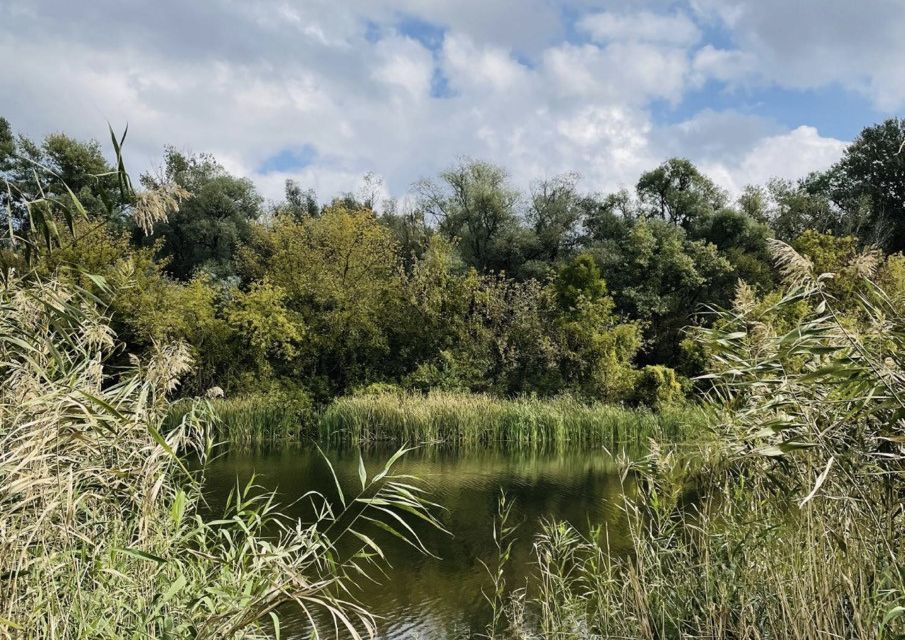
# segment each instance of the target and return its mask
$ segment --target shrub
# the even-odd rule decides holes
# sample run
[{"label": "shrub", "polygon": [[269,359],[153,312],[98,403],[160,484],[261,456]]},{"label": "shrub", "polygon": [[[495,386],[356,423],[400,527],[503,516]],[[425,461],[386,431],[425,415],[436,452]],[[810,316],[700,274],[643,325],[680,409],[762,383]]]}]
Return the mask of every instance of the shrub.
[{"label": "shrub", "polygon": [[649,407],[656,408],[681,400],[683,396],[683,388],[674,370],[668,367],[657,365],[648,365],[641,369],[637,375],[632,396],[632,400],[637,404],[642,404]]}]

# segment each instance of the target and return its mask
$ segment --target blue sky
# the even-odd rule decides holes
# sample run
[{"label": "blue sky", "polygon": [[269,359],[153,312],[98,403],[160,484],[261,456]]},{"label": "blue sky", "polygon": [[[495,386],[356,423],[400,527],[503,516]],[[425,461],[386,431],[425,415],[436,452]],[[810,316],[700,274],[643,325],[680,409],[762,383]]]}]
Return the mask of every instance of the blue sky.
[{"label": "blue sky", "polygon": [[905,2],[897,0],[541,0],[267,0],[251,3],[114,0],[74,3],[63,0],[6,0],[0,7],[0,56],[18,63],[0,68],[0,111],[18,130],[35,137],[59,130],[103,140],[107,122],[131,128],[126,153],[133,170],[154,168],[165,145],[214,154],[231,171],[251,177],[267,197],[278,198],[287,177],[314,188],[323,199],[358,188],[369,171],[380,177],[385,196],[404,196],[418,179],[432,177],[464,155],[506,166],[515,185],[528,189],[534,180],[576,170],[588,192],[632,186],[640,173],[674,154],[691,158],[730,192],[776,177],[793,179],[830,165],[864,126],[901,113],[905,103]]}]

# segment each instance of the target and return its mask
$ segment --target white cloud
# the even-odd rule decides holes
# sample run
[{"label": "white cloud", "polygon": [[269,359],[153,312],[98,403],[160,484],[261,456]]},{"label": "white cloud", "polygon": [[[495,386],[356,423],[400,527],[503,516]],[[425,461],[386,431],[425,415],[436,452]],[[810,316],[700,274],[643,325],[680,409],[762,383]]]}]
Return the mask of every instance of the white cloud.
[{"label": "white cloud", "polygon": [[836,84],[863,93],[880,109],[892,111],[905,106],[905,67],[901,63],[905,50],[905,4],[900,0],[795,0],[692,0],[700,19],[716,22],[729,32],[737,48],[723,55],[724,61],[742,58],[747,61],[741,69],[736,66],[733,72],[741,74],[726,80],[755,81],[799,89],[810,89]]},{"label": "white cloud", "polygon": [[457,34],[451,34],[445,38],[443,46],[443,57],[444,69],[453,88],[462,91],[488,91],[499,92],[510,91],[529,82],[530,74],[529,70],[513,58],[510,52],[500,47],[476,45],[469,37]]},{"label": "white cloud", "polygon": [[379,41],[375,46],[375,52],[378,62],[371,76],[379,81],[404,90],[410,98],[417,100],[429,98],[433,73],[433,60],[431,52],[414,40],[407,38],[394,37]]},{"label": "white cloud", "polygon": [[693,59],[692,66],[700,81],[712,79],[727,83],[742,82],[757,72],[757,60],[755,56],[747,52],[736,50],[719,49],[707,44],[696,52]]},{"label": "white cloud", "polygon": [[805,176],[810,172],[826,169],[839,159],[845,146],[845,142],[831,138],[822,137],[814,127],[802,126],[787,133],[766,137],[759,141],[738,159],[713,164],[707,163],[702,164],[702,169],[732,193],[737,194],[748,184],[762,184],[775,177]]},{"label": "white cloud", "polygon": [[587,32],[596,40],[605,42],[616,41],[637,41],[658,43],[679,46],[689,46],[694,44],[701,38],[701,31],[687,15],[680,13],[666,15],[645,11],[634,13],[626,13],[606,12],[588,15],[579,20],[579,27]]},{"label": "white cloud", "polygon": [[639,43],[614,43],[604,47],[589,44],[581,45],[565,44],[548,50],[544,53],[543,66],[552,85],[562,96],[604,99],[625,104],[644,104],[654,98],[677,100],[681,95],[686,85],[686,77],[689,65],[685,52],[679,49]]},{"label": "white cloud", "polygon": [[[787,43],[779,35],[763,34],[763,11],[740,0],[695,0],[693,13],[661,12],[634,0],[612,0],[613,11],[589,14],[578,23],[591,42],[565,41],[564,10],[586,13],[589,0],[505,0],[351,0],[347,2],[269,0],[253,3],[192,2],[123,3],[119,0],[73,3],[62,0],[9,0],[0,6],[0,59],[16,62],[0,66],[3,116],[34,138],[55,130],[105,140],[107,119],[117,128],[130,123],[126,152],[132,170],[144,171],[158,162],[164,145],[174,143],[188,151],[211,151],[233,170],[254,178],[265,195],[279,198],[286,177],[316,188],[323,198],[354,189],[365,171],[379,171],[391,193],[401,196],[417,178],[434,175],[461,155],[487,159],[508,167],[515,182],[525,188],[533,179],[571,170],[582,172],[587,190],[605,190],[633,184],[640,173],[671,155],[688,156],[716,172],[732,190],[771,173],[791,178],[823,166],[839,153],[841,143],[807,127],[791,130],[767,119],[733,112],[701,112],[672,127],[659,124],[653,114],[658,103],[676,103],[708,79],[731,85],[767,81]],[[895,101],[905,82],[873,85],[895,74],[890,56],[871,77],[857,72],[849,81],[887,101]],[[306,147],[317,151],[313,165],[261,174],[258,167],[282,150]],[[738,48],[721,49],[702,41],[704,32],[691,18],[731,29]],[[431,89],[446,82],[447,93],[437,98]],[[841,71],[815,71],[832,81]],[[823,42],[804,28],[802,39]],[[855,51],[852,69],[867,58]]]}]

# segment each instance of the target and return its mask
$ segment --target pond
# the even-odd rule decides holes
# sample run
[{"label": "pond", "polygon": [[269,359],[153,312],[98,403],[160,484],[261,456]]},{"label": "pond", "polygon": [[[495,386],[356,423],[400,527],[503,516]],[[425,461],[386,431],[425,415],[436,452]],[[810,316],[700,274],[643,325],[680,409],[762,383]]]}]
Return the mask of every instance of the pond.
[{"label": "pond", "polygon": [[[469,638],[483,632],[490,612],[481,592],[492,584],[481,560],[494,566],[493,523],[501,490],[513,501],[512,522],[519,524],[506,577],[510,588],[523,587],[535,569],[532,541],[546,519],[566,520],[585,533],[595,525],[605,525],[611,549],[616,552],[625,545],[623,518],[620,511],[622,487],[614,458],[604,450],[550,453],[469,449],[464,451],[427,447],[408,452],[393,470],[420,478],[431,499],[446,508],[439,517],[450,534],[419,527],[424,543],[440,559],[420,554],[400,541],[385,534],[379,540],[392,566],[378,584],[363,583],[356,594],[361,603],[378,617],[380,638]],[[222,509],[230,490],[256,473],[256,484],[278,491],[282,503],[289,504],[311,489],[335,498],[336,493],[330,471],[321,454],[313,447],[264,452],[232,452],[218,458],[209,465],[206,482],[207,499],[212,509]],[[347,496],[360,486],[358,475],[359,449],[328,449],[326,453]],[[394,449],[378,447],[361,451],[369,476],[381,470]],[[303,618],[283,617],[283,637],[306,637]],[[299,502],[284,511],[294,517],[310,518],[310,506]]]}]

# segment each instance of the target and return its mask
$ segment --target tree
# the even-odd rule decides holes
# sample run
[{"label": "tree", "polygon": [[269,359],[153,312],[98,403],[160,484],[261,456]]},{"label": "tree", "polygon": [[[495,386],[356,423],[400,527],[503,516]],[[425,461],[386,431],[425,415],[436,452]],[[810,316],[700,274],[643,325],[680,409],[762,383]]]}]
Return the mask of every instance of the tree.
[{"label": "tree", "polygon": [[4,243],[9,252],[3,260],[8,266],[20,259],[31,264],[37,254],[71,241],[76,223],[82,219],[96,225],[125,222],[128,205],[133,204],[133,192],[120,186],[120,173],[108,164],[97,141],[79,141],[60,133],[49,134],[39,145],[22,135],[15,137],[8,121],[0,117],[0,210],[8,218],[2,226],[8,233]]},{"label": "tree", "polygon": [[580,255],[561,269],[556,280],[555,287],[557,294],[557,301],[560,308],[567,312],[578,308],[582,299],[595,302],[603,298],[607,293],[606,283],[600,274],[598,266],[592,255],[587,253]]},{"label": "tree", "polygon": [[421,259],[429,249],[430,243],[434,232],[426,223],[424,212],[417,206],[410,203],[401,203],[392,199],[386,203],[383,213],[378,220],[392,232],[399,247],[400,257],[407,271],[411,269],[417,260]]},{"label": "tree", "polygon": [[577,246],[580,238],[580,226],[585,214],[584,198],[577,191],[578,174],[571,173],[538,182],[533,186],[526,214],[526,221],[531,234],[530,242],[531,246],[529,260],[535,265],[528,272],[533,275],[542,275],[545,267],[553,269],[572,254]]},{"label": "tree", "polygon": [[316,217],[320,214],[320,208],[318,204],[315,191],[311,189],[304,190],[299,183],[292,179],[287,179],[285,183],[285,203],[281,206],[277,207],[277,212],[287,214],[298,220],[307,216]]},{"label": "tree", "polygon": [[697,218],[722,208],[727,202],[726,194],[707,177],[700,173],[688,159],[674,158],[665,162],[655,169],[644,173],[637,183],[636,190],[644,212],[648,217],[664,219],[674,224],[686,226]]},{"label": "tree", "polygon": [[775,284],[771,255],[768,246],[768,241],[773,235],[771,229],[765,224],[757,221],[747,214],[727,208],[707,214],[697,219],[688,231],[688,237],[694,240],[701,240],[716,246],[720,254],[727,259],[733,268],[735,279],[741,279],[763,291],[771,290]]},{"label": "tree", "polygon": [[259,243],[265,250],[244,256],[245,260],[261,260],[255,270],[281,291],[282,303],[298,317],[307,329],[307,338],[300,348],[299,373],[327,387],[323,391],[331,393],[344,390],[351,385],[370,381],[383,369],[388,349],[390,314],[400,295],[400,274],[396,245],[389,230],[380,224],[372,211],[363,209],[353,210],[337,205],[325,209],[319,218],[307,217],[300,221],[287,217],[278,218],[271,228],[263,230]]},{"label": "tree", "polygon": [[238,329],[237,338],[242,346],[235,353],[243,362],[241,377],[255,379],[246,383],[248,386],[272,378],[275,373],[285,372],[298,353],[298,347],[304,337],[305,329],[302,319],[286,307],[287,295],[283,289],[266,281],[251,284],[247,291],[236,290],[225,310],[225,318],[234,329]]},{"label": "tree", "polygon": [[518,229],[516,210],[519,194],[508,185],[508,176],[504,170],[489,163],[467,160],[441,174],[442,183],[438,184],[431,181],[424,181],[417,185],[421,203],[425,212],[436,221],[439,230],[446,238],[458,241],[464,261],[482,272],[503,269],[507,266],[506,254],[511,253],[505,244]]},{"label": "tree", "polygon": [[852,221],[844,231],[857,233],[865,243],[879,245],[890,253],[905,250],[905,146],[905,119],[891,118],[879,124],[865,128],[845,151],[841,160],[826,172],[813,175],[807,183],[810,192],[827,196]]},{"label": "tree", "polygon": [[582,254],[561,269],[554,285],[560,309],[556,325],[561,354],[560,367],[563,386],[585,397],[597,400],[620,401],[628,399],[635,377],[631,363],[641,346],[641,334],[639,323],[623,322],[613,313],[615,305],[607,290],[606,284],[594,259],[590,254]]},{"label": "tree", "polygon": [[211,155],[187,156],[170,147],[166,153],[162,177],[142,176],[146,185],[152,187],[165,183],[175,183],[192,194],[183,201],[178,211],[157,227],[155,234],[163,239],[161,254],[168,259],[168,272],[181,280],[186,280],[201,269],[223,280],[236,275],[234,260],[238,247],[248,242],[251,234],[251,225],[260,215],[263,200],[249,179],[233,177]]},{"label": "tree", "polygon": [[641,364],[664,364],[675,368],[681,364],[682,353],[680,347],[684,328],[695,321],[705,303],[722,305],[730,299],[736,280],[732,265],[713,244],[700,240],[691,240],[682,227],[660,220],[641,220],[612,224],[613,235],[598,240],[588,248],[594,256],[609,287],[618,313],[643,324],[645,342],[640,355]]},{"label": "tree", "polygon": [[824,233],[841,233],[850,226],[859,227],[861,223],[853,217],[847,216],[836,206],[824,192],[824,187],[818,184],[822,179],[814,175],[805,180],[794,183],[788,180],[778,179],[771,179],[765,187],[750,188],[749,194],[757,194],[756,201],[753,196],[742,202],[743,206],[758,207],[750,214],[755,218],[764,220],[774,232],[777,238],[786,242],[790,242],[807,229],[814,229]]}]

